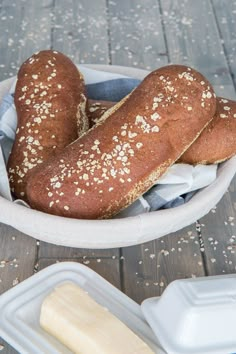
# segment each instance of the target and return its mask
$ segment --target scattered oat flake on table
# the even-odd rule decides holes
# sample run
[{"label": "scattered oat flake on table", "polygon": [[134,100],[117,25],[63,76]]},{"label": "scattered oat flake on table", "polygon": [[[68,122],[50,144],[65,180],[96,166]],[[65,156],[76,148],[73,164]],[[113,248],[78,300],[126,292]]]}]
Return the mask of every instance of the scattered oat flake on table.
[{"label": "scattered oat flake on table", "polygon": [[1,262],[0,260],[0,268],[4,268],[6,264],[6,261],[2,260]]},{"label": "scattered oat flake on table", "polygon": [[17,276],[13,281],[12,285],[14,286],[18,284],[19,282],[19,280]]},{"label": "scattered oat flake on table", "polygon": [[83,264],[87,265],[88,264],[91,262],[89,260],[85,260],[84,262],[83,260]]}]

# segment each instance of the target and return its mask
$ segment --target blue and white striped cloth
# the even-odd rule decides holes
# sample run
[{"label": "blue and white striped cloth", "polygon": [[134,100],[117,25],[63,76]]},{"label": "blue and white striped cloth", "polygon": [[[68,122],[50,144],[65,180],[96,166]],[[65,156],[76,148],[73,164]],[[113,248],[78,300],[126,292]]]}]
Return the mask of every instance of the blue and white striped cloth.
[{"label": "blue and white striped cloth", "polygon": [[[186,203],[196,191],[210,184],[216,179],[217,165],[211,165],[207,166],[199,165],[195,167],[185,164],[174,164],[162,178],[147,192],[130,206],[121,212],[117,217],[124,217],[137,215],[141,213],[148,212],[165,208],[172,208]],[[95,100],[119,101],[134,89],[141,81],[120,75],[90,69],[83,66],[79,66],[80,71],[84,74],[88,97]],[[17,123],[17,118],[14,103],[14,95],[15,83],[7,94],[3,99],[0,106],[0,195],[10,200],[12,200],[7,177],[6,164],[12,144],[14,140]]]}]

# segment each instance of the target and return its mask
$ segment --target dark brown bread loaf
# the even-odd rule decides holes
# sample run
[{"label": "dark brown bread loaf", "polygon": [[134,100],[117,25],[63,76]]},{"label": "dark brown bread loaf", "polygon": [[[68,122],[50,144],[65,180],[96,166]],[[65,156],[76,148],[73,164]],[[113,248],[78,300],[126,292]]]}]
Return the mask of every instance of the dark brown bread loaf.
[{"label": "dark brown bread loaf", "polygon": [[88,102],[88,111],[89,127],[91,127],[96,124],[105,112],[116,104],[116,102],[108,101],[101,101],[103,100],[98,101],[89,99]]},{"label": "dark brown bread loaf", "polygon": [[203,131],[199,137],[180,158],[179,162],[191,164],[213,164],[222,162],[236,154],[236,102],[228,99],[217,97],[217,108],[215,116],[209,124]]},{"label": "dark brown bread loaf", "polygon": [[138,87],[128,96],[107,112],[97,124],[79,139],[70,145],[58,156],[40,166],[30,179],[27,188],[27,194],[30,205],[34,208],[48,213],[70,217],[90,219],[107,218],[112,216],[130,204],[151,187],[157,180],[180,156],[192,143],[212,118],[215,113],[216,103],[215,95],[211,86],[201,74],[190,68],[184,66],[172,65],[157,70],[148,75]]},{"label": "dark brown bread loaf", "polygon": [[[180,158],[178,162],[181,162],[191,164],[215,164],[227,160],[236,154],[236,102],[225,98],[217,97],[217,109],[213,119],[202,132],[200,135],[184,154]],[[115,102],[105,101],[98,101],[88,100],[89,112],[89,118],[91,126],[97,123],[104,113],[113,106],[115,105]]]},{"label": "dark brown bread loaf", "polygon": [[84,80],[81,74],[71,60],[64,55],[56,51],[46,50],[35,54],[23,63],[19,71],[15,94],[15,103],[18,119],[18,125],[16,133],[16,137],[8,164],[9,179],[12,192],[19,198],[26,200],[25,196],[25,192],[27,180],[33,169],[40,164],[47,160],[50,156],[55,154],[73,141],[88,128],[88,122],[86,114],[86,101]]}]

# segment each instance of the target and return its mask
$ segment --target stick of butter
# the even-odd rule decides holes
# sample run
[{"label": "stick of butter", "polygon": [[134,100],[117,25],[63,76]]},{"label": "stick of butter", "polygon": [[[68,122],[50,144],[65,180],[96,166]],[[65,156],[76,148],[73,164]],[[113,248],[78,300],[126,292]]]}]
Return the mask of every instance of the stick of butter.
[{"label": "stick of butter", "polygon": [[144,342],[121,321],[106,309],[93,300],[87,293],[74,283],[69,282],[58,286],[44,300],[41,308],[40,319],[40,324],[42,328],[55,337],[73,352],[81,354],[155,354],[145,342]]}]

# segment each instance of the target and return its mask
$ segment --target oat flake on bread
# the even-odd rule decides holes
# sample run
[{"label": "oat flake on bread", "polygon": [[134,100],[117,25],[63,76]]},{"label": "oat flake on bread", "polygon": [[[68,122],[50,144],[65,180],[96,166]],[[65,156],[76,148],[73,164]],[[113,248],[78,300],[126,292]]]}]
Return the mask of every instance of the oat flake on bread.
[{"label": "oat flake on bread", "polygon": [[151,72],[133,92],[104,114],[99,123],[81,137],[64,149],[60,154],[44,163],[31,175],[27,188],[27,196],[31,207],[48,213],[67,217],[85,219],[99,219],[111,217],[130,204],[151,187],[158,179],[183,153],[193,142],[212,119],[216,109],[216,100],[214,92],[210,84],[200,73],[189,67],[178,65],[170,65]]}]

